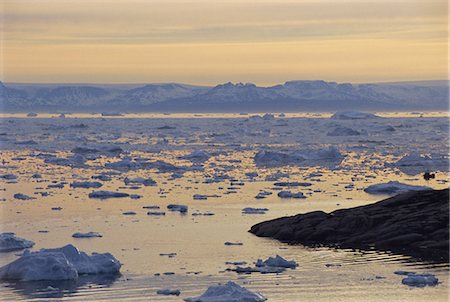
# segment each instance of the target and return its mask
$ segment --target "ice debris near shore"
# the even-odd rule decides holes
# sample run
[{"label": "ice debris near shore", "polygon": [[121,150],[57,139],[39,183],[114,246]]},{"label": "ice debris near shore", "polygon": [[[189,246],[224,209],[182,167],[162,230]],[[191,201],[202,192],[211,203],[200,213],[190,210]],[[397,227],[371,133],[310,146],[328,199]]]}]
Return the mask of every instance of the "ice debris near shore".
[{"label": "ice debris near shore", "polygon": [[346,120],[365,119],[369,119],[380,118],[380,117],[374,114],[370,113],[354,111],[340,111],[342,112],[337,112],[330,117],[332,119]]},{"label": "ice debris near shore", "polygon": [[257,166],[281,166],[295,164],[300,164],[305,161],[336,161],[341,160],[345,157],[334,147],[330,147],[325,149],[311,149],[299,150],[288,153],[265,151],[259,151],[254,157],[254,161]]},{"label": "ice debris near shore", "polygon": [[104,191],[94,191],[88,194],[89,198],[98,199],[118,198],[121,198],[127,197],[131,196],[127,193],[120,192]]},{"label": "ice debris near shore", "polygon": [[291,260],[292,261],[289,261],[278,255],[274,256],[276,257],[270,257],[264,261],[263,261],[259,258],[255,266],[260,267],[266,266],[273,267],[291,268],[295,269],[298,265],[295,261]]},{"label": "ice debris near shore", "polygon": [[410,185],[398,182],[399,181],[390,181],[386,183],[375,184],[368,187],[364,189],[364,191],[370,194],[387,194],[387,195],[403,193],[405,192],[412,191],[431,190],[433,189],[427,186],[420,186]]},{"label": "ice debris near shore", "polygon": [[20,258],[0,268],[0,279],[5,280],[33,281],[44,280],[76,280],[79,275],[106,274],[118,274],[122,264],[113,256],[109,253],[93,253],[90,255],[80,251],[74,246],[70,244],[60,248],[50,249],[41,249],[40,251],[32,252],[26,250]]},{"label": "ice debris near shore", "polygon": [[7,252],[25,249],[30,248],[36,244],[32,241],[30,241],[16,236],[14,233],[10,232],[0,233],[0,252]]},{"label": "ice debris near shore", "polygon": [[85,233],[77,232],[72,235],[73,238],[90,238],[99,237],[103,237],[100,233],[96,232],[89,232]]},{"label": "ice debris near shore", "polygon": [[199,296],[185,299],[184,301],[189,302],[260,302],[268,300],[265,297],[258,293],[252,292],[241,286],[231,281],[223,285],[210,286],[206,291],[206,292]]}]

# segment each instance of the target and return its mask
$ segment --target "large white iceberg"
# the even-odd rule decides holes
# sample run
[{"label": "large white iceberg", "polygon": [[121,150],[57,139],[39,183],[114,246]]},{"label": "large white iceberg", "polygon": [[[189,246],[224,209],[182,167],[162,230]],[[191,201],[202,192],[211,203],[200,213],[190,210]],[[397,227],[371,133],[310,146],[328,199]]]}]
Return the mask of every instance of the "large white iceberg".
[{"label": "large white iceberg", "polygon": [[91,274],[115,274],[119,272],[121,264],[116,258],[109,253],[93,253],[90,255],[80,251],[74,246],[69,244],[61,248],[49,249],[42,249],[36,252],[25,251],[20,258],[8,264],[0,269],[0,279],[8,279],[26,281],[49,280],[76,280],[78,275]]},{"label": "large white iceberg", "polygon": [[186,302],[260,302],[268,300],[263,296],[261,294],[252,292],[242,287],[235,283],[230,281],[224,285],[210,286],[205,293],[200,296],[185,299]]},{"label": "large white iceberg", "polygon": [[0,252],[6,252],[30,248],[35,244],[33,241],[31,241],[15,236],[15,234],[10,232],[6,232],[8,233],[1,233],[0,236]]},{"label": "large white iceberg", "polygon": [[364,191],[370,194],[397,194],[406,192],[411,191],[432,190],[433,189],[427,186],[420,186],[410,185],[398,182],[399,181],[390,181],[386,183],[375,184],[368,187],[364,189]]}]

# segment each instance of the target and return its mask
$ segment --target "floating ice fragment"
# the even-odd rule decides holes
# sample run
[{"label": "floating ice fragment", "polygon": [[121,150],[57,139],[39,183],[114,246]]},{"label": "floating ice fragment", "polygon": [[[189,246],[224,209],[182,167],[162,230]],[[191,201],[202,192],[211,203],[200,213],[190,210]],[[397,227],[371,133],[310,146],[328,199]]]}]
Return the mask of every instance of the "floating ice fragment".
[{"label": "floating ice fragment", "polygon": [[179,296],[181,292],[180,291],[180,290],[164,289],[160,290],[157,290],[157,294],[162,295],[174,295]]},{"label": "floating ice fragment", "polygon": [[243,209],[242,210],[242,214],[266,214],[266,211],[270,210],[267,208],[257,208],[247,207]]},{"label": "floating ice fragment", "polygon": [[72,235],[73,238],[88,238],[99,237],[103,237],[100,233],[91,231],[86,233],[77,232]]},{"label": "floating ice fragment", "polygon": [[188,210],[188,206],[184,205],[172,204],[170,204],[166,207],[170,210],[173,211],[177,211],[181,213],[186,213]]},{"label": "floating ice fragment", "polygon": [[25,249],[27,248],[31,248],[35,243],[31,241],[18,237],[16,237],[14,233],[8,232],[4,233],[0,233],[0,252],[6,252]]},{"label": "floating ice fragment", "polygon": [[415,287],[436,286],[439,282],[438,278],[431,274],[411,274],[402,280],[402,284]]},{"label": "floating ice fragment", "polygon": [[114,198],[121,198],[127,197],[131,196],[127,193],[120,192],[102,191],[95,191],[90,193],[89,194],[89,198],[101,199]]},{"label": "floating ice fragment", "polygon": [[368,187],[364,189],[364,191],[370,194],[397,194],[409,191],[432,190],[432,188],[425,186],[420,186],[410,185],[398,182],[399,181],[390,181],[386,183],[375,184]]},{"label": "floating ice fragment", "polygon": [[189,298],[185,299],[186,302],[260,302],[268,300],[263,296],[261,294],[252,292],[242,287],[235,283],[230,281],[224,285],[210,286],[201,296]]},{"label": "floating ice fragment", "polygon": [[293,193],[290,191],[280,191],[277,195],[278,197],[283,198],[287,198],[302,199],[307,197],[305,196],[304,196],[302,192]]},{"label": "floating ice fragment", "polygon": [[32,197],[31,197],[25,194],[19,193],[15,193],[13,197],[16,199],[23,200],[31,200],[36,198]]},{"label": "floating ice fragment", "polygon": [[244,244],[240,242],[228,242],[228,241],[224,243],[224,245],[231,246],[241,246]]},{"label": "floating ice fragment", "polygon": [[102,183],[98,182],[90,182],[86,181],[84,182],[73,182],[73,183],[69,185],[74,188],[100,188],[102,185]]},{"label": "floating ice fragment", "polygon": [[24,281],[51,280],[76,280],[78,275],[87,274],[115,274],[119,272],[121,266],[120,262],[109,253],[100,254],[94,253],[91,255],[81,252],[72,245],[67,245],[61,248],[49,249],[42,249],[36,252],[25,251],[21,257],[5,266],[0,269],[0,279],[6,280],[10,279]]}]

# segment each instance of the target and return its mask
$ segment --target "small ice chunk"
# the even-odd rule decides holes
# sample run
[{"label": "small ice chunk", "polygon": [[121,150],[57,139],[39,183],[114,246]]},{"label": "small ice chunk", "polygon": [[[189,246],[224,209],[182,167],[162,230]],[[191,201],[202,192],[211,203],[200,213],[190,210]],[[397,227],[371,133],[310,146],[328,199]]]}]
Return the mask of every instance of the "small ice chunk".
[{"label": "small ice chunk", "polygon": [[231,246],[241,246],[244,244],[240,242],[228,242],[228,241],[224,243],[224,245]]},{"label": "small ice chunk", "polygon": [[438,278],[437,278],[432,274],[411,274],[402,280],[402,284],[415,287],[436,286],[439,282]]},{"label": "small ice chunk", "polygon": [[13,233],[9,232],[5,232],[7,233],[1,233],[0,236],[0,252],[6,252],[25,249],[27,248],[31,248],[35,243],[31,241],[18,237]]},{"label": "small ice chunk", "polygon": [[188,206],[184,205],[172,204],[170,204],[166,207],[170,210],[173,211],[177,211],[181,213],[186,213],[188,210]]},{"label": "small ice chunk", "polygon": [[165,212],[156,212],[151,211],[147,212],[147,215],[152,216],[164,216],[165,214]]},{"label": "small ice chunk", "polygon": [[92,182],[86,181],[84,182],[73,182],[73,183],[69,185],[74,188],[98,188],[102,187],[102,183],[98,182]]},{"label": "small ice chunk", "polygon": [[2,174],[1,176],[0,174],[0,179],[13,180],[17,179],[17,176],[13,174]]},{"label": "small ice chunk", "polygon": [[159,295],[172,295],[179,296],[181,292],[180,291],[180,290],[164,289],[160,289],[162,290],[157,290],[156,294],[157,293]]},{"label": "small ice chunk", "polygon": [[96,232],[93,232],[92,231],[85,233],[77,232],[72,235],[73,238],[88,238],[99,237],[103,237],[100,233]]},{"label": "small ice chunk", "polygon": [[122,213],[124,215],[136,215],[136,212],[132,211],[127,211]]},{"label": "small ice chunk", "polygon": [[89,194],[89,198],[101,199],[116,198],[121,198],[127,197],[131,196],[127,193],[120,192],[104,191],[94,191],[90,193]]},{"label": "small ice chunk", "polygon": [[270,209],[266,208],[257,208],[247,207],[243,209],[242,210],[242,214],[266,214],[266,212]]},{"label": "small ice chunk", "polygon": [[124,179],[124,183],[127,185],[132,184],[142,184],[145,186],[155,186],[157,183],[153,179],[149,178],[135,177],[137,178],[128,178],[128,177]]},{"label": "small ice chunk", "polygon": [[193,197],[194,200],[207,200],[207,195],[198,194],[194,194]]},{"label": "small ice chunk", "polygon": [[36,198],[32,197],[31,197],[25,194],[19,193],[15,193],[13,197],[16,199],[21,200],[31,200]]},{"label": "small ice chunk", "polygon": [[290,191],[281,191],[276,195],[281,198],[287,198],[302,199],[307,197],[305,196],[304,196],[302,192],[293,193]]},{"label": "small ice chunk", "polygon": [[210,286],[201,296],[189,298],[185,299],[186,302],[261,302],[267,300],[265,297],[258,293],[252,292],[243,287],[231,281],[223,285]]}]

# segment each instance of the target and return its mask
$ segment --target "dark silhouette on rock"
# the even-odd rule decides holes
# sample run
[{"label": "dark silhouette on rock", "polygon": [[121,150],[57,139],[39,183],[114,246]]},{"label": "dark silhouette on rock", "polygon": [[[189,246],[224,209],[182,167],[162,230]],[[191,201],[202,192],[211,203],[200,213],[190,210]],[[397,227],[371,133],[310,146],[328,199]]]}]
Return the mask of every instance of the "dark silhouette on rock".
[{"label": "dark silhouette on rock", "polygon": [[426,172],[425,172],[423,176],[424,179],[428,181],[428,180],[433,179],[435,178],[435,174],[434,173]]},{"label": "dark silhouette on rock", "polygon": [[441,190],[407,192],[378,202],[374,204],[347,209],[340,209],[328,214],[322,211],[318,211],[262,222],[251,227],[250,232],[261,237],[271,237],[286,242],[308,245],[321,245],[350,248],[373,248],[392,251],[421,258],[425,260],[449,262],[449,189]]}]

